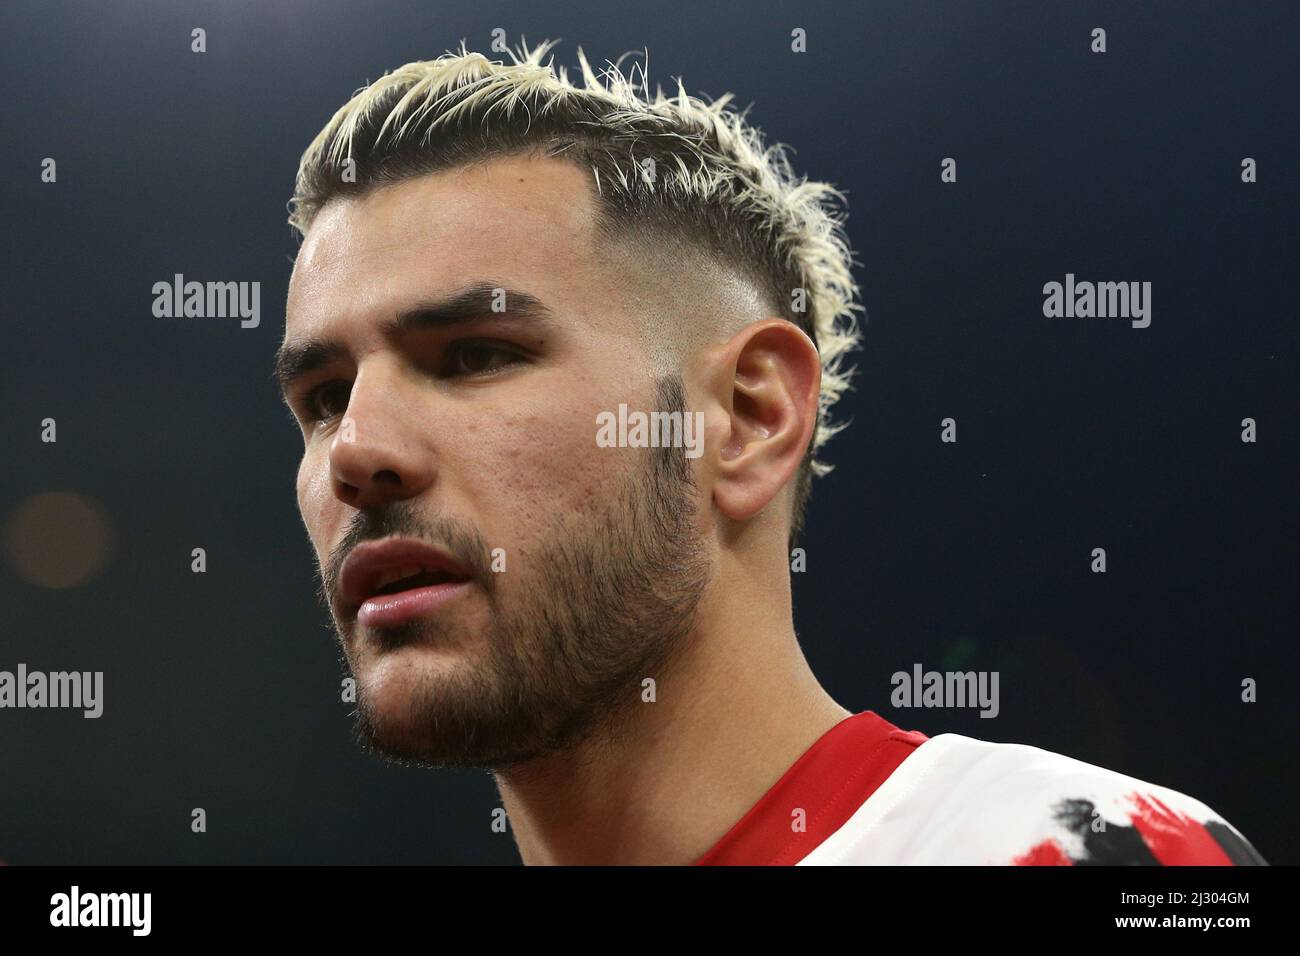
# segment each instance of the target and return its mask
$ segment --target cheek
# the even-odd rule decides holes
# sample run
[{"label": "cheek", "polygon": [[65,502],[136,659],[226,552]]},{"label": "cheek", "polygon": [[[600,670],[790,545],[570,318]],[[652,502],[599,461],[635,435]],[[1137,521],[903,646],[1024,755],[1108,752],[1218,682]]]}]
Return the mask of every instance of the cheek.
[{"label": "cheek", "polygon": [[331,501],[336,501],[333,495],[327,467],[323,466],[318,456],[306,453],[300,464],[296,481],[296,493],[300,515],[319,556],[329,551],[328,509]]},{"label": "cheek", "polygon": [[630,463],[629,456],[640,453],[635,450],[597,447],[596,408],[594,404],[590,411],[539,410],[513,413],[502,417],[492,428],[481,430],[474,436],[479,477],[469,492],[476,501],[475,510],[487,517],[493,531],[507,532],[513,537],[543,537],[545,528],[554,527],[577,513],[602,512]]}]

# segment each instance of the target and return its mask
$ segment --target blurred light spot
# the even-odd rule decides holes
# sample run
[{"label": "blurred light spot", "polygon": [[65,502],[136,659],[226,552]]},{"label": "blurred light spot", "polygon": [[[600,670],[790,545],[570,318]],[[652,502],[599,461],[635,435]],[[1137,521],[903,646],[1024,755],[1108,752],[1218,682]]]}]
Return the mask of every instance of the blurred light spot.
[{"label": "blurred light spot", "polygon": [[108,521],[100,507],[87,496],[65,492],[48,492],[32,496],[21,502],[9,516],[5,530],[5,554],[14,572],[23,579],[37,586],[56,589],[76,587],[88,581],[101,570],[108,556],[111,533]]}]

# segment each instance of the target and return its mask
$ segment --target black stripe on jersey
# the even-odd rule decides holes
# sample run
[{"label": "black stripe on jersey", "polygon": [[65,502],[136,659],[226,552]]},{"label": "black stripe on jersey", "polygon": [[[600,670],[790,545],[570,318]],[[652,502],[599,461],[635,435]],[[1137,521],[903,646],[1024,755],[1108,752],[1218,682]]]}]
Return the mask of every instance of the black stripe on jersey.
[{"label": "black stripe on jersey", "polygon": [[1206,821],[1203,826],[1221,847],[1233,863],[1238,866],[1248,865],[1265,866],[1269,865],[1252,845],[1228,826],[1217,821]]},{"label": "black stripe on jersey", "polygon": [[[1161,865],[1135,827],[1119,825],[1100,816],[1092,800],[1070,799],[1056,805],[1055,819],[1073,834],[1082,839],[1085,851],[1083,858],[1071,858],[1075,865],[1122,866],[1157,866]],[[1094,831],[1092,822],[1097,819],[1103,820],[1104,829]]]}]

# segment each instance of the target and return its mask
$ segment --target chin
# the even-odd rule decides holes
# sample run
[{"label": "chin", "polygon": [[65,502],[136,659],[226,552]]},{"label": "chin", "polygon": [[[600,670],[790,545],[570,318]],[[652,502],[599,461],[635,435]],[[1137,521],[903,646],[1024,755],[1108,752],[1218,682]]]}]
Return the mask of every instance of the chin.
[{"label": "chin", "polygon": [[463,717],[452,719],[456,715],[437,713],[414,714],[406,701],[393,700],[367,708],[365,719],[359,719],[356,728],[358,740],[372,753],[393,762],[431,767],[492,768],[501,762],[511,763],[521,756],[509,748],[507,753],[485,750],[483,742]]},{"label": "chin", "polygon": [[463,654],[425,645],[410,645],[376,655],[367,654],[357,671],[359,694],[364,695],[375,715],[408,715],[429,706],[429,702],[443,698],[447,689],[467,667]]}]

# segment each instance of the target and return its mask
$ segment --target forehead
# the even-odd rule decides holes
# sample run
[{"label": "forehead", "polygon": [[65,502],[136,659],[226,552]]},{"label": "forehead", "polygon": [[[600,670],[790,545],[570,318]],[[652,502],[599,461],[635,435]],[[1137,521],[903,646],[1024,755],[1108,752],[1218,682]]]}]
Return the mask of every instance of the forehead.
[{"label": "forehead", "polygon": [[555,307],[563,307],[563,299],[596,295],[605,281],[596,250],[596,199],[589,174],[567,160],[520,155],[423,175],[355,197],[333,199],[320,211],[309,230],[295,262],[287,307],[287,324],[296,334],[329,318],[379,311],[398,311],[411,305],[409,299],[487,279],[525,289]]}]

